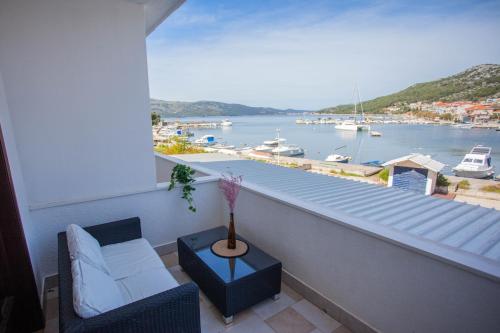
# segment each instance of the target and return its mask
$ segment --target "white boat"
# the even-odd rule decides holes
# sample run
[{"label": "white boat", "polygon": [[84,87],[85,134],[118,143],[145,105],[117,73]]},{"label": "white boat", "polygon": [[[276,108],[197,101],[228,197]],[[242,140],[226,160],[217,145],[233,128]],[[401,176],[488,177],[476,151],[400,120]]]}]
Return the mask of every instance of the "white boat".
[{"label": "white boat", "polygon": [[342,121],[342,122],[336,125],[335,124],[335,129],[353,131],[360,131],[361,129],[361,128],[355,121],[349,120],[345,120],[347,121]]},{"label": "white boat", "polygon": [[228,127],[232,126],[233,123],[227,119],[225,119],[221,122],[221,126],[224,127]]},{"label": "white boat", "polygon": [[[354,92],[354,108],[353,112],[354,120],[345,120],[337,124],[335,128],[340,130],[355,131],[355,132],[360,131],[370,131],[371,128],[370,125],[365,122],[364,115],[364,110],[361,101],[358,88],[355,85]],[[357,107],[358,103],[360,105],[361,113],[361,121],[357,121]]]},{"label": "white boat", "polygon": [[204,135],[204,136],[194,141],[194,144],[203,146],[207,146],[214,145],[216,142],[215,136],[211,135]]},{"label": "white boat", "polygon": [[377,131],[370,131],[370,135],[374,137],[381,137],[382,135],[382,133]]},{"label": "white boat", "polygon": [[285,138],[276,138],[272,140],[267,140],[263,142],[264,145],[273,147],[277,147],[278,145],[283,143],[287,141],[286,140]]},{"label": "white boat", "polygon": [[296,145],[279,145],[279,146],[273,149],[272,149],[271,153],[275,155],[286,156],[290,157],[291,156],[299,156],[304,155],[304,149]]},{"label": "white boat", "polygon": [[473,148],[470,153],[466,154],[461,163],[456,166],[453,170],[454,174],[459,177],[476,178],[486,178],[491,177],[494,173],[494,169],[491,163],[491,147],[487,147],[479,145]]},{"label": "white boat", "polygon": [[325,161],[329,162],[348,163],[348,162],[351,158],[352,157],[338,154],[331,154],[330,156],[329,154],[325,160]]}]

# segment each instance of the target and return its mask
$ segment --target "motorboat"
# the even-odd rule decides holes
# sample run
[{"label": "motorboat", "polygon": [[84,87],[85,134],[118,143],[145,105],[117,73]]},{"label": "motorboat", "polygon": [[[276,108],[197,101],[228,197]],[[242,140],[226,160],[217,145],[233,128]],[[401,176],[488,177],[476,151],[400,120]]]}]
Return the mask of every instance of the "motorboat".
[{"label": "motorboat", "polygon": [[274,148],[274,147],[267,145],[260,145],[253,148],[253,150],[257,152],[271,152]]},{"label": "motorboat", "polygon": [[491,163],[491,147],[487,147],[480,145],[473,147],[470,153],[466,154],[461,163],[456,166],[453,170],[454,174],[459,177],[476,178],[488,178],[494,175],[494,169]]},{"label": "motorboat", "polygon": [[280,144],[282,144],[286,142],[286,139],[284,138],[276,138],[272,140],[267,140],[262,143],[267,146],[276,147]]},{"label": "motorboat", "polygon": [[233,123],[227,119],[225,119],[221,122],[221,126],[224,127],[228,127],[232,126]]},{"label": "motorboat", "polygon": [[210,146],[216,144],[216,140],[215,136],[211,135],[204,135],[204,136],[194,141],[194,144],[202,146]]},{"label": "motorboat", "polygon": [[347,163],[348,163],[349,159],[350,161],[352,157],[343,155],[337,154],[331,154],[330,156],[329,154],[325,160],[327,162]]},{"label": "motorboat", "polygon": [[262,145],[257,146],[253,148],[254,151],[259,152],[267,152],[271,153],[273,149],[274,149],[284,142],[286,142],[286,139],[284,138],[274,138],[276,139],[268,140],[264,141]]},{"label": "motorboat", "polygon": [[304,155],[304,149],[296,145],[292,145],[286,144],[288,145],[280,145],[272,150],[271,153],[275,155],[285,156],[289,157],[294,156],[299,156]]},{"label": "motorboat", "polygon": [[382,135],[382,133],[377,131],[370,131],[370,135],[374,137],[381,137]]}]

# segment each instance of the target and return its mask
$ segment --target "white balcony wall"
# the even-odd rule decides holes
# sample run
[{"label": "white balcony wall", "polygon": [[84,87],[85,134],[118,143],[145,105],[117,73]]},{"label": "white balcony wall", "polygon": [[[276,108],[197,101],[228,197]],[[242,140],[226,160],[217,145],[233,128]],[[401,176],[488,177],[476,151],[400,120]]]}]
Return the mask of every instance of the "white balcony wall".
[{"label": "white balcony wall", "polygon": [[179,236],[212,228],[221,225],[222,198],[216,181],[211,180],[207,181],[200,178],[199,182],[195,184],[196,189],[193,193],[195,205],[197,209],[196,213],[189,211],[187,203],[181,196],[181,189],[177,188],[171,191],[166,191],[166,184],[160,185],[158,190],[110,198],[32,210],[31,214],[36,226],[36,231],[39,241],[38,252],[40,259],[40,265],[41,275],[45,277],[57,274],[57,233],[65,230],[67,225],[73,223],[83,226],[89,226],[137,216],[141,219],[143,235],[154,247],[176,241]]},{"label": "white balcony wall", "polygon": [[412,332],[500,332],[500,283],[475,274],[352,228],[318,213],[312,213],[290,204],[293,200],[270,193],[265,195],[243,188],[238,201],[235,216],[237,232],[261,248],[282,261],[284,269],[341,307],[380,331],[389,333]]},{"label": "white balcony wall", "polygon": [[41,207],[48,204],[151,189],[156,185],[155,164],[152,145],[146,55],[144,10],[143,5],[123,0],[6,0],[0,2],[0,70],[3,75],[6,96],[9,104],[12,126],[30,207]]},{"label": "white balcony wall", "polygon": [[[166,159],[163,155],[155,153],[156,176],[157,183],[169,182],[171,175],[173,169],[177,163],[169,159]],[[195,171],[194,177],[201,177],[208,175],[204,173],[199,171]]]}]

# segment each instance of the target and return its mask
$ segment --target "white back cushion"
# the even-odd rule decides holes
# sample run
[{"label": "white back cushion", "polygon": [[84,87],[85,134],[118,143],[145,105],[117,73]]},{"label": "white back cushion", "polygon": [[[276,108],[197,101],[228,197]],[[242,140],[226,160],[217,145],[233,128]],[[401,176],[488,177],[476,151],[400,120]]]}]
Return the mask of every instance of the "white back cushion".
[{"label": "white back cushion", "polygon": [[70,224],[67,228],[67,241],[71,260],[82,260],[107,274],[111,273],[103,257],[99,242],[85,230],[76,224]]},{"label": "white back cushion", "polygon": [[111,277],[100,270],[82,260],[77,259],[72,261],[73,291],[73,304],[75,312],[82,318],[89,318],[125,305],[123,297],[115,281]]},{"label": "white back cushion", "polygon": [[147,270],[166,267],[156,252],[146,239],[141,238],[119,243],[113,244],[101,247],[101,253],[109,269],[111,276],[116,280],[128,277],[132,275],[140,273]]}]

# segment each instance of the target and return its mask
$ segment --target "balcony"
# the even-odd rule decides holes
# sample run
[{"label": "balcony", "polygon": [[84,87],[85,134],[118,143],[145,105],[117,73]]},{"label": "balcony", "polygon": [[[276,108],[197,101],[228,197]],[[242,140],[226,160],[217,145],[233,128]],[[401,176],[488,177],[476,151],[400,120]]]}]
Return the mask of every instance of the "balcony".
[{"label": "balcony", "polygon": [[[455,331],[493,331],[499,324],[495,311],[499,297],[498,259],[489,258],[499,244],[480,232],[497,225],[499,212],[469,205],[456,205],[443,200],[420,196],[388,200],[394,194],[391,189],[372,190],[383,204],[366,199],[371,189],[361,190],[355,186],[366,186],[353,181],[341,181],[345,196],[335,202],[352,208],[350,212],[325,206],[327,195],[323,190],[338,185],[332,177],[305,174],[299,171],[247,161],[217,161],[216,156],[211,154],[203,156],[188,156],[189,163],[176,157],[156,155],[157,177],[161,182],[176,163],[185,163],[197,169],[195,200],[198,211],[194,214],[188,211],[178,189],[171,192],[166,191],[166,183],[159,183],[155,191],[66,206],[42,209],[47,220],[58,216],[61,229],[74,210],[99,211],[106,209],[120,210],[120,216],[127,217],[134,213],[143,218],[145,237],[153,244],[176,279],[182,284],[190,279],[177,265],[175,238],[180,236],[225,224],[227,212],[217,184],[221,171],[244,175],[245,179],[236,210],[237,232],[283,262],[283,297],[277,302],[269,300],[235,316],[234,323],[225,327],[221,317],[202,293],[200,300],[203,332],[260,330],[282,332],[287,325],[302,327],[303,331],[342,332],[401,332],[418,327],[430,332]],[[476,234],[468,233],[470,240],[457,247],[428,240],[409,231],[429,228],[439,235],[453,227],[441,240],[454,239],[463,230],[477,229]],[[49,276],[46,282],[46,313],[49,325],[55,325],[56,312],[53,298],[54,278]],[[378,225],[373,219],[383,213],[394,222],[396,214],[403,214],[399,223],[413,225],[408,230]],[[50,250],[56,230],[46,232],[47,251],[42,253],[48,268],[55,264],[55,254]],[[476,313],[480,320],[459,319],[458,313]],[[362,219],[353,214],[359,211],[372,216]],[[448,225],[450,214],[459,222]],[[299,173],[302,183],[293,175]],[[471,250],[481,248],[482,254]],[[484,217],[478,221],[474,214]]]},{"label": "balcony", "polygon": [[[267,332],[437,332],[500,332],[500,217],[497,211],[304,172],[250,161],[220,159],[215,155],[172,157],[151,154],[152,145],[145,36],[181,4],[182,0],[160,1],[119,0],[99,1],[58,1],[9,0],[0,2],[0,162],[1,192],[0,255],[2,274],[7,261],[13,271],[22,268],[9,282],[22,301],[29,300],[33,309],[27,309],[23,319],[40,328],[44,323],[37,319],[42,302],[47,322],[46,332],[57,332],[57,235],[71,223],[88,226],[137,216],[141,217],[143,235],[154,247],[179,282],[189,281],[176,262],[176,238],[227,224],[228,211],[218,186],[221,173],[230,172],[245,177],[235,213],[237,233],[282,262],[283,294],[279,301],[267,301],[237,315],[233,324],[226,326],[203,294],[200,299],[203,332]],[[194,201],[198,212],[189,211],[179,189],[167,190],[171,170],[178,163],[187,164],[196,170]],[[14,247],[3,246],[5,239],[17,241]]]}]

